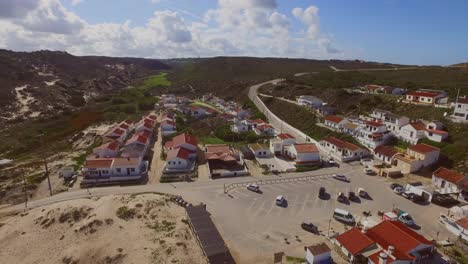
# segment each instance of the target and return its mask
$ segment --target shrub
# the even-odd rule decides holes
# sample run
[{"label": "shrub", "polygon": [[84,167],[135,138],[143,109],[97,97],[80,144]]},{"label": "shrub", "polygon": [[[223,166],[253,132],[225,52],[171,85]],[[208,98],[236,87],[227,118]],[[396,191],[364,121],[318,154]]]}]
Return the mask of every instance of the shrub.
[{"label": "shrub", "polygon": [[122,219],[127,221],[128,220],[133,219],[136,214],[136,210],[132,208],[128,208],[127,206],[123,206],[119,208],[118,209],[116,213],[117,217],[118,217]]}]

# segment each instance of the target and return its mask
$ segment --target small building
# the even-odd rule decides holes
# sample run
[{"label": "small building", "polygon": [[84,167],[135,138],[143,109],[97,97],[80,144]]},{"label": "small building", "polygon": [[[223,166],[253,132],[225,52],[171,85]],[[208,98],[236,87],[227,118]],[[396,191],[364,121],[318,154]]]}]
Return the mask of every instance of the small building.
[{"label": "small building", "polygon": [[104,134],[104,136],[105,140],[110,141],[117,141],[121,143],[123,143],[127,137],[127,132],[125,129],[118,127],[114,127],[116,128],[112,128],[111,130]]},{"label": "small building", "polygon": [[256,158],[268,158],[272,156],[272,154],[270,150],[268,145],[266,144],[254,143],[256,144],[249,144],[249,148],[251,149],[254,154]]},{"label": "small building", "polygon": [[431,130],[427,129],[425,132],[426,138],[432,141],[437,142],[442,142],[447,139],[449,134],[448,133],[447,131],[439,130]]},{"label": "small building", "polygon": [[276,134],[276,130],[270,125],[268,124],[261,124],[263,125],[258,125],[253,129],[256,134],[258,135],[269,136],[273,136]]},{"label": "small building", "polygon": [[341,130],[344,133],[353,136],[357,136],[359,131],[359,125],[351,122],[349,122],[344,124]]},{"label": "small building", "polygon": [[184,148],[190,151],[191,152],[190,157],[193,158],[197,156],[197,149],[198,151],[197,142],[197,138],[194,136],[187,133],[183,133],[174,137],[171,141],[166,142],[164,146],[165,150],[170,150],[178,148]]},{"label": "small building", "polygon": [[461,182],[465,179],[465,176],[461,173],[442,167],[440,167],[433,173],[432,178],[432,184],[438,188],[437,192],[443,194],[457,194],[461,191],[459,187]]},{"label": "small building", "polygon": [[440,153],[440,149],[426,144],[416,144],[408,148],[404,154],[400,153],[394,157],[397,160],[396,165],[401,171],[401,173],[405,174],[414,172],[418,171],[423,168],[436,164],[439,158]]},{"label": "small building", "polygon": [[337,130],[341,130],[344,124],[348,123],[349,121],[341,117],[333,115],[329,115],[325,117],[324,121],[324,125],[330,128]]},{"label": "small building", "polygon": [[324,105],[317,108],[317,114],[318,114],[322,116],[333,115],[336,113],[336,108],[329,105]]},{"label": "small building", "polygon": [[296,143],[287,148],[286,155],[289,158],[294,160],[296,166],[303,166],[320,165],[321,163],[320,154],[318,149],[316,145],[312,143],[304,143],[300,144]]},{"label": "small building", "polygon": [[414,122],[416,123],[411,123],[403,126],[398,134],[398,137],[402,140],[411,144],[417,144],[419,140],[426,137],[426,128],[424,124],[420,122]]},{"label": "small building", "polygon": [[394,164],[394,158],[397,153],[398,155],[398,151],[394,148],[390,146],[382,145],[379,146],[374,149],[375,158],[376,157],[384,163],[387,164],[391,165]]},{"label": "small building", "polygon": [[351,143],[332,137],[328,137],[320,141],[320,144],[329,156],[336,158],[338,160],[347,162],[348,161],[358,160],[369,155],[369,151],[366,149]]},{"label": "small building", "polygon": [[303,96],[299,96],[297,99],[298,104],[302,106],[305,106],[313,108],[317,108],[323,105],[323,101],[320,99],[314,96],[306,95],[302,95]]},{"label": "small building", "polygon": [[164,119],[160,124],[161,134],[164,136],[170,135],[176,133],[177,131],[176,124],[177,123],[172,120],[168,119]]},{"label": "small building", "polygon": [[114,160],[113,158],[98,158],[94,159],[86,159],[83,168],[83,173],[85,178],[108,178],[112,176],[112,167]]},{"label": "small building", "polygon": [[357,140],[362,144],[372,149],[376,148],[376,147],[385,143],[394,136],[388,131],[386,126],[384,123],[373,121],[367,121],[360,126],[358,133]]},{"label": "small building", "polygon": [[333,263],[331,255],[331,250],[325,243],[321,243],[321,244],[312,245],[312,246],[305,247],[306,255],[305,259],[307,264],[329,264]]},{"label": "small building", "polygon": [[237,133],[241,133],[248,132],[249,130],[249,126],[244,122],[243,122],[236,120],[231,126],[231,131]]},{"label": "small building", "polygon": [[205,158],[208,162],[208,166],[210,174],[210,177],[217,177],[238,176],[249,175],[248,171],[243,160],[238,153],[234,151],[231,147],[225,144],[215,144],[213,145],[206,145],[205,150]]},{"label": "small building", "polygon": [[458,122],[464,123],[468,123],[468,97],[464,97],[466,98],[460,99],[456,102],[454,109],[454,112],[452,116],[451,117],[453,121]]},{"label": "small building", "polygon": [[442,104],[446,104],[448,103],[448,99],[447,94],[445,91],[435,90],[431,90],[421,89],[421,90],[410,92],[406,94],[406,102],[413,103],[428,105]]},{"label": "small building", "polygon": [[287,147],[292,145],[296,143],[296,139],[291,135],[287,133],[282,133],[277,135],[275,139],[271,139],[270,142],[270,152],[277,156],[283,156]]},{"label": "small building", "polygon": [[114,158],[114,161],[112,165],[112,176],[116,178],[120,178],[126,180],[131,179],[136,177],[139,178],[145,169],[143,166],[142,159],[141,157],[135,158],[129,158],[117,157],[119,158]]},{"label": "small building", "polygon": [[190,170],[190,172],[193,168],[193,164],[189,156],[193,153],[191,151],[183,147],[177,147],[179,148],[172,149],[168,151],[166,161],[166,165],[165,170],[176,170],[180,171],[185,170]]},{"label": "small building", "polygon": [[116,140],[109,142],[102,145],[93,149],[93,154],[94,154],[96,158],[110,158],[117,157],[119,152],[120,144],[120,142]]}]

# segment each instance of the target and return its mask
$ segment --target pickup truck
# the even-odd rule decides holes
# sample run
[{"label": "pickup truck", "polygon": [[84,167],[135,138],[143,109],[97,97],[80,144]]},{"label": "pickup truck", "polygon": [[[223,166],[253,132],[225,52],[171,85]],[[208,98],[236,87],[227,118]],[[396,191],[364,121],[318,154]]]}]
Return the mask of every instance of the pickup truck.
[{"label": "pickup truck", "polygon": [[409,226],[411,226],[415,224],[414,221],[410,215],[406,212],[397,208],[395,208],[392,212],[397,216],[397,220]]}]

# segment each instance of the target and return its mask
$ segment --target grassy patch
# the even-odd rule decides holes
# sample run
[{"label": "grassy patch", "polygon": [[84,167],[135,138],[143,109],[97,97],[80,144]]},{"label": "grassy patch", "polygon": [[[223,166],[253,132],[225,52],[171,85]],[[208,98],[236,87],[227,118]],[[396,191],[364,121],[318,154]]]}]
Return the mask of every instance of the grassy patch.
[{"label": "grassy patch", "polygon": [[304,263],[306,260],[305,259],[300,257],[286,256],[286,261],[289,263],[295,264]]},{"label": "grassy patch", "polygon": [[196,106],[205,107],[213,109],[217,111],[221,111],[214,105],[206,102],[196,101],[191,104],[191,105]]},{"label": "grassy patch", "polygon": [[266,121],[266,117],[256,106],[250,99],[243,102],[243,108],[248,109],[249,109],[252,115],[252,119],[261,119]]},{"label": "grassy patch", "polygon": [[171,83],[167,78],[167,73],[163,72],[156,75],[153,75],[146,78],[143,83],[143,87],[150,88],[148,87],[163,86],[170,86],[171,84]]},{"label": "grassy patch", "polygon": [[219,138],[210,136],[205,136],[207,137],[201,137],[199,140],[200,143],[204,145],[211,144],[226,144],[226,141],[223,140]]},{"label": "grassy patch", "polygon": [[313,171],[317,170],[321,168],[320,166],[296,166],[296,172],[302,172]]}]

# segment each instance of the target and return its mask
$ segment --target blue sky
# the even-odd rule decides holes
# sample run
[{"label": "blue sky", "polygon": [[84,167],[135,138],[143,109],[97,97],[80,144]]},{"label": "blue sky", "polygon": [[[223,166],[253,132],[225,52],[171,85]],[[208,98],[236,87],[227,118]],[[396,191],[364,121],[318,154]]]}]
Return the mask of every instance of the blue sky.
[{"label": "blue sky", "polygon": [[18,50],[50,49],[65,50],[78,55],[89,55],[130,56],[163,58],[176,57],[218,56],[222,55],[235,56],[255,56],[298,57],[324,59],[359,59],[407,64],[449,64],[468,61],[468,1],[460,0],[443,1],[429,0],[358,0],[354,1],[344,0],[111,0],[24,0],[0,2],[0,47]]}]

